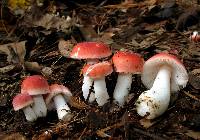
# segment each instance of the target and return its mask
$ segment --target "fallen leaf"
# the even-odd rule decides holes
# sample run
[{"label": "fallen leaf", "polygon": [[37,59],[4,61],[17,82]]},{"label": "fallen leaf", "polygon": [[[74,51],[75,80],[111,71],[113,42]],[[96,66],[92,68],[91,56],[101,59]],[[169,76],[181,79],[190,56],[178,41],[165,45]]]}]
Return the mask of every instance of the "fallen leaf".
[{"label": "fallen leaf", "polygon": [[24,64],[24,66],[27,70],[37,72],[41,72],[41,66],[36,62],[30,62],[26,61]]},{"label": "fallen leaf", "polygon": [[89,106],[82,101],[81,100],[79,97],[70,96],[69,100],[68,98],[68,103],[72,106],[78,109],[84,109],[88,107]]},{"label": "fallen leaf", "polygon": [[6,73],[14,69],[15,67],[15,65],[7,65],[7,66],[0,68],[0,73]]},{"label": "fallen leaf", "polygon": [[60,41],[59,39],[58,47],[60,52],[62,56],[67,57],[69,57],[69,55],[71,51],[74,46],[74,44],[69,40],[66,41],[62,39]]},{"label": "fallen leaf", "polygon": [[194,8],[191,9],[187,10],[186,9],[185,13],[184,13],[181,15],[180,16],[178,19],[176,26],[176,29],[180,31],[187,30],[187,28],[198,23],[199,23],[199,15],[200,9]]},{"label": "fallen leaf", "polygon": [[44,76],[49,77],[53,72],[53,70],[49,67],[43,67],[41,71]]},{"label": "fallen leaf", "polygon": [[86,26],[88,27],[79,27],[79,29],[81,32],[86,41],[96,41],[97,37],[98,39],[98,34],[96,32],[91,26]]},{"label": "fallen leaf", "polygon": [[155,124],[156,122],[151,120],[145,119],[146,118],[142,119],[139,121],[142,126],[147,129],[148,128]]},{"label": "fallen leaf", "polygon": [[8,134],[1,136],[0,134],[0,139],[3,140],[26,140],[26,138],[22,135],[18,133],[14,133],[12,134]]},{"label": "fallen leaf", "polygon": [[188,130],[186,134],[185,132],[186,135],[194,139],[200,139],[200,132],[195,131],[191,130]]},{"label": "fallen leaf", "polygon": [[45,28],[47,30],[53,29],[57,29],[57,31],[62,31],[66,33],[70,33],[71,31],[70,27],[71,28],[74,24],[73,21],[69,16],[67,17],[59,17],[58,15],[50,14],[47,13],[37,20],[33,20],[31,16],[27,16],[22,24],[23,25],[27,26],[28,27],[37,27],[39,26]]},{"label": "fallen leaf", "polygon": [[7,60],[8,62],[17,63],[23,64],[24,62],[24,56],[25,58],[26,50],[25,45],[26,41],[20,41],[22,42],[12,43],[0,45],[0,52],[2,52],[8,55],[7,58]]},{"label": "fallen leaf", "polygon": [[195,69],[189,73],[189,83],[196,89],[200,89],[200,69]]}]

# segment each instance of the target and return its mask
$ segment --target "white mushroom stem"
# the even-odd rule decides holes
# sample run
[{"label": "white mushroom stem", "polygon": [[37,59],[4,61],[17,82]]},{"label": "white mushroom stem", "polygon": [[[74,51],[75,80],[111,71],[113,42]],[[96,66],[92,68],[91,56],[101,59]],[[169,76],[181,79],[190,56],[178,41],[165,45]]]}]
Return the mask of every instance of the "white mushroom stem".
[{"label": "white mushroom stem", "polygon": [[171,71],[170,67],[166,66],[162,66],[159,71],[157,75],[153,85],[151,89],[142,93],[136,103],[136,105],[137,113],[141,116],[146,116],[147,119],[153,119],[161,115],[167,110],[170,100],[170,83]]},{"label": "white mushroom stem", "polygon": [[45,117],[47,114],[47,108],[42,95],[35,95],[37,96],[33,96],[34,103],[32,107],[37,117]]},{"label": "white mushroom stem", "polygon": [[23,111],[25,115],[26,119],[27,120],[31,122],[35,121],[37,118],[36,114],[35,113],[31,107],[30,106],[26,106],[28,107],[23,108]]},{"label": "white mushroom stem", "polygon": [[57,110],[58,118],[62,120],[65,119],[66,116],[70,113],[70,109],[67,104],[64,98],[61,94],[59,94],[53,97],[53,98],[56,109]]},{"label": "white mushroom stem", "polygon": [[106,84],[105,79],[105,77],[103,77],[99,79],[95,79],[94,82],[94,87],[95,97],[97,102],[99,106],[103,106],[107,101],[108,103],[109,96],[107,92]]},{"label": "white mushroom stem", "polygon": [[90,78],[90,77],[85,74],[84,76],[82,88],[83,94],[84,99],[87,100],[88,96],[89,95],[90,95],[89,100],[89,102],[93,102],[95,99],[96,98],[92,98],[90,97],[94,97],[94,93],[92,91],[90,94],[90,90],[92,86],[94,80]]},{"label": "white mushroom stem", "polygon": [[128,74],[123,73],[125,74],[119,74],[118,77],[116,85],[114,90],[113,97],[115,102],[119,104],[119,106],[123,106],[128,96],[128,94],[131,88],[132,80],[132,74],[128,73]]}]

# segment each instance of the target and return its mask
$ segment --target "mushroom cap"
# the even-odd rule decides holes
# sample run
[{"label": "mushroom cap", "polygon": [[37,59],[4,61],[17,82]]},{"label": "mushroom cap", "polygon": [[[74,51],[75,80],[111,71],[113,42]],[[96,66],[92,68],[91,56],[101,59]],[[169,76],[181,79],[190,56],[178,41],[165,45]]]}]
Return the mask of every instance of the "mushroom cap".
[{"label": "mushroom cap", "polygon": [[50,93],[46,94],[45,97],[45,101],[47,105],[51,102],[52,98],[58,94],[62,94],[65,98],[66,100],[70,100],[68,99],[71,95],[72,97],[72,94],[70,90],[65,86],[57,84],[52,84],[50,87]]},{"label": "mushroom cap", "polygon": [[34,76],[29,76],[24,79],[21,85],[21,93],[28,92],[30,96],[31,95],[38,95],[45,94],[49,93],[49,86],[47,80],[43,77],[39,75],[32,75]]},{"label": "mushroom cap", "polygon": [[83,43],[78,43],[72,50],[70,54],[70,57],[76,59],[94,59],[98,58],[98,59],[107,57],[111,55],[111,51],[109,47],[108,45],[107,47],[107,45],[100,42],[81,42]]},{"label": "mushroom cap", "polygon": [[113,55],[112,60],[113,61],[116,72],[123,73],[130,73],[137,74],[141,73],[143,67],[144,61],[144,60],[139,54],[135,53],[134,53],[131,51],[119,51],[117,52]]},{"label": "mushroom cap", "polygon": [[143,83],[146,87],[150,89],[153,85],[154,81],[159,70],[163,65],[166,65],[170,67],[171,69],[171,85],[170,83],[171,92],[175,92],[181,89],[179,88],[181,87],[185,87],[188,81],[188,75],[186,70],[184,66],[180,60],[175,56],[170,54],[164,53],[160,53],[155,55],[146,61],[143,67],[143,72],[141,78]]},{"label": "mushroom cap", "polygon": [[18,94],[14,97],[12,102],[14,110],[16,111],[28,106],[32,104],[33,102],[33,100],[31,96],[27,93],[22,93],[24,94],[20,93],[22,94]]},{"label": "mushroom cap", "polygon": [[96,79],[107,76],[108,75],[112,73],[113,71],[112,64],[110,62],[106,61],[102,62],[92,65],[88,65],[90,64],[85,65],[83,69],[82,70],[83,74],[85,74],[91,78]]}]

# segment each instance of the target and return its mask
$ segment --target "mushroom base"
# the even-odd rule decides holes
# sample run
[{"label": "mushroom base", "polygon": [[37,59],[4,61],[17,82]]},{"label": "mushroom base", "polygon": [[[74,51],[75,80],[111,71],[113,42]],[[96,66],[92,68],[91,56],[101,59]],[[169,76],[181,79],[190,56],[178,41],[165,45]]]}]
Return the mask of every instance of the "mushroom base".
[{"label": "mushroom base", "polygon": [[67,117],[69,113],[70,115],[70,109],[67,104],[64,98],[61,94],[56,95],[54,98],[53,98],[56,109],[57,110],[58,118],[62,120],[66,118],[66,115]]}]

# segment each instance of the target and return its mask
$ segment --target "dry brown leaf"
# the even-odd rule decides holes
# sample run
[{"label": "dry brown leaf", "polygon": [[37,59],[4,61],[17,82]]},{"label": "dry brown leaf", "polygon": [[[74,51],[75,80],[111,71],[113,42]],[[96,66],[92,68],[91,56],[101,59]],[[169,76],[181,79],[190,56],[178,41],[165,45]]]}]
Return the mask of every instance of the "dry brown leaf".
[{"label": "dry brown leaf", "polygon": [[194,139],[200,139],[200,132],[197,132],[192,130],[188,130],[186,134],[185,132],[186,135]]},{"label": "dry brown leaf", "polygon": [[62,31],[68,33],[70,32],[70,27],[74,26],[73,25],[73,22],[71,18],[69,17],[64,18],[66,17],[64,17],[62,18],[58,16],[53,14],[48,14],[48,13],[44,15],[38,20],[34,20],[36,21],[32,20],[32,18],[31,17],[27,17],[24,22],[25,25],[29,27],[36,27],[40,26],[45,28],[46,30],[53,29],[57,29],[57,31]]},{"label": "dry brown leaf", "polygon": [[70,99],[68,99],[68,103],[72,106],[78,109],[84,109],[88,107],[89,106],[82,101],[81,100],[79,97],[70,96]]},{"label": "dry brown leaf", "polygon": [[30,62],[26,61],[24,64],[24,66],[27,70],[37,72],[41,72],[41,66],[36,62]]},{"label": "dry brown leaf", "polygon": [[98,39],[98,34],[96,32],[91,26],[86,26],[88,27],[79,27],[79,29],[81,32],[86,41],[96,41],[97,37]]},{"label": "dry brown leaf", "polygon": [[0,139],[3,140],[26,140],[26,138],[22,135],[18,133],[15,133],[11,134],[5,135],[1,137],[1,136],[0,134]]},{"label": "dry brown leaf", "polygon": [[0,68],[0,73],[6,73],[14,69],[15,67],[15,65],[14,65],[10,64],[12,65],[8,65],[4,67]]},{"label": "dry brown leaf", "polygon": [[17,63],[23,64],[24,63],[24,59],[26,52],[26,50],[25,45],[26,41],[20,41],[22,42],[12,43],[0,45],[0,53],[2,52],[8,55],[7,58],[7,60],[8,62]]},{"label": "dry brown leaf", "polygon": [[52,67],[43,67],[41,71],[42,73],[45,77],[49,77],[53,72],[54,71],[50,68]]},{"label": "dry brown leaf", "polygon": [[142,119],[139,121],[141,125],[145,128],[149,128],[150,127],[156,123],[154,120],[152,123],[152,120],[150,120],[143,118],[145,119]]},{"label": "dry brown leaf", "polygon": [[200,89],[200,69],[195,69],[189,73],[189,83],[196,89]]},{"label": "dry brown leaf", "polygon": [[63,39],[59,41],[58,46],[60,52],[62,56],[67,57],[69,57],[69,55],[74,45],[70,40],[65,41],[65,39],[64,41]]}]

